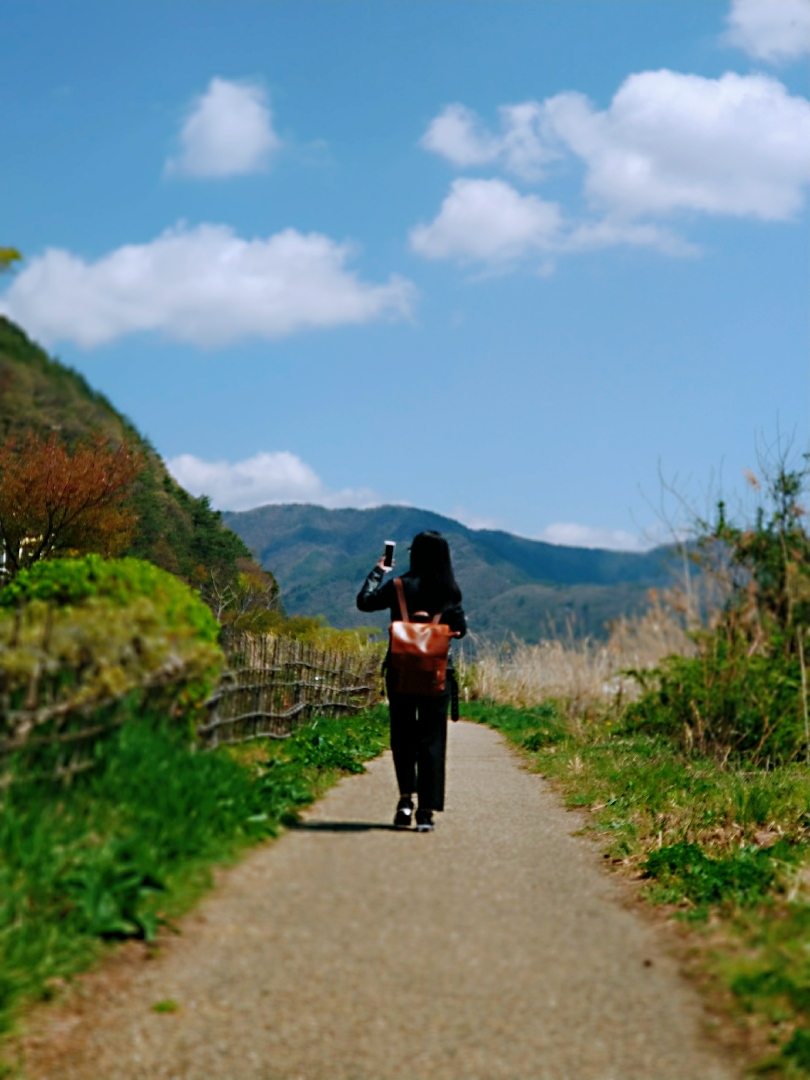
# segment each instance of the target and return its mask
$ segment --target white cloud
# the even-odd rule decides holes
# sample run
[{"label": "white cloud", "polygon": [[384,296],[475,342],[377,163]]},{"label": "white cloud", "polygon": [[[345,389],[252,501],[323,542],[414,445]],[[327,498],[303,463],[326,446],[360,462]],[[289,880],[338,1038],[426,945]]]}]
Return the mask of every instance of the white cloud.
[{"label": "white cloud", "polygon": [[449,105],[432,121],[419,143],[423,148],[444,157],[456,166],[465,167],[488,163],[497,159],[500,151],[499,140],[484,129],[482,123],[475,113],[463,105],[458,103]]},{"label": "white cloud", "polygon": [[523,195],[503,180],[477,180],[461,178],[454,181],[435,219],[427,225],[421,223],[410,233],[411,247],[418,253],[432,259],[455,258],[465,261],[477,260],[493,266],[507,266],[520,258],[541,253],[547,256],[602,248],[618,244],[653,247],[672,255],[693,255],[699,250],[665,228],[653,224],[629,222],[618,217],[577,224],[565,221],[558,206],[532,194]]},{"label": "white cloud", "polygon": [[668,229],[655,224],[630,222],[618,216],[612,216],[593,222],[586,222],[572,227],[566,238],[564,250],[568,252],[595,250],[621,244],[638,247],[650,247],[672,256],[683,257],[699,255],[701,249]]},{"label": "white cloud", "polygon": [[717,80],[662,70],[630,75],[620,87],[607,110],[597,110],[584,95],[568,91],[539,103],[531,101],[501,109],[503,134],[497,137],[486,131],[476,116],[461,105],[449,106],[432,122],[421,144],[459,165],[493,163],[527,176],[564,151],[584,164],[584,191],[591,208],[590,216],[566,219],[559,205],[534,194],[522,194],[501,179],[455,179],[435,219],[411,230],[412,249],[430,258],[455,258],[505,264],[530,254],[573,252],[621,244],[652,247],[671,255],[694,255],[698,249],[659,222],[679,211],[754,217],[765,221],[790,220],[801,208],[810,171],[810,101],[790,94],[782,83],[770,76],[727,73]]},{"label": "white cloud", "polygon": [[242,240],[229,226],[205,224],[190,229],[180,225],[146,244],[122,246],[92,263],[61,249],[51,249],[30,261],[0,300],[0,310],[47,344],[66,339],[85,347],[98,346],[133,332],[158,331],[170,338],[205,346],[223,345],[248,337],[271,339],[303,330],[366,322],[385,315],[407,315],[415,295],[414,285],[393,275],[385,285],[364,282],[345,266],[352,249],[318,233],[302,234],[290,228],[265,239]]},{"label": "white cloud", "polygon": [[557,155],[542,131],[544,116],[543,107],[535,101],[500,107],[501,134],[496,136],[487,131],[477,114],[459,103],[449,105],[432,121],[419,143],[422,147],[443,157],[455,165],[465,167],[500,162],[507,170],[527,179],[537,179],[542,175],[543,167]]},{"label": "white cloud", "polygon": [[208,495],[215,508],[225,510],[245,510],[273,503],[310,503],[332,508],[343,507],[365,508],[380,505],[382,500],[371,491],[364,489],[348,489],[338,492],[329,491],[313,470],[295,454],[283,452],[261,452],[246,460],[232,464],[225,461],[208,462],[189,454],[183,454],[167,462],[169,471],[181,485],[194,495]]},{"label": "white cloud", "polygon": [[545,528],[536,539],[557,545],[623,551],[647,551],[653,545],[641,538],[625,531],[598,528],[572,523],[553,523]]},{"label": "white cloud", "polygon": [[585,189],[593,204],[629,218],[665,214],[681,209],[775,220],[788,220],[801,206],[810,168],[810,101],[790,95],[783,84],[770,76],[727,73],[717,80],[662,70],[631,75],[620,87],[607,111],[597,111],[581,93],[563,93],[545,102],[550,128],[586,166]]},{"label": "white cloud", "polygon": [[230,81],[214,77],[206,92],[197,99],[180,132],[181,154],[166,163],[167,172],[197,177],[221,177],[253,173],[265,169],[271,155],[281,144],[273,128],[271,112],[265,90],[257,84]]},{"label": "white cloud", "polygon": [[810,0],[732,0],[731,8],[727,17],[727,30],[724,37],[727,42],[744,50],[755,58],[776,62],[795,59],[810,51]]},{"label": "white cloud", "polygon": [[558,206],[531,194],[523,196],[503,180],[477,180],[461,178],[454,181],[434,221],[427,225],[421,224],[412,230],[410,237],[413,249],[426,257],[436,259],[454,257],[505,263],[520,257],[532,251],[547,251],[553,249],[559,237],[562,223]]}]

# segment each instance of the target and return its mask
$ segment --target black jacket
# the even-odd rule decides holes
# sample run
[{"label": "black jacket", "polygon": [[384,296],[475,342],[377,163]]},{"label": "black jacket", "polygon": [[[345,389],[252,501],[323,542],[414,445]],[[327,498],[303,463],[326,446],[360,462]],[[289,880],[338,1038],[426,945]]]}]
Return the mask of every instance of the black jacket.
[{"label": "black jacket", "polygon": [[[357,606],[360,611],[370,612],[390,609],[391,621],[398,621],[401,617],[394,579],[397,575],[402,578],[404,594],[409,615],[413,619],[414,613],[423,610],[431,617],[437,613],[419,596],[419,579],[407,572],[400,575],[392,574],[386,577],[380,567],[375,566],[366,579],[357,597]],[[440,622],[446,624],[462,638],[467,630],[465,617],[461,603],[448,605],[441,613]]]}]

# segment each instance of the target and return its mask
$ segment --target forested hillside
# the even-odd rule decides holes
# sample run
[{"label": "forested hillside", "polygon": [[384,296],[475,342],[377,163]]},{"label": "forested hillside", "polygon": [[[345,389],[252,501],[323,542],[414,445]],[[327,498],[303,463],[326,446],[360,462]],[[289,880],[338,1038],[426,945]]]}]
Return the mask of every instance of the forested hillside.
[{"label": "forested hillside", "polygon": [[223,515],[223,520],[239,534],[260,562],[277,576],[287,612],[299,614],[324,614],[334,626],[385,625],[387,618],[364,615],[355,609],[355,596],[365,575],[381,554],[385,539],[397,540],[397,566],[407,569],[410,538],[423,529],[437,529],[449,537],[457,573],[473,630],[492,638],[512,633],[530,642],[566,630],[569,623],[577,634],[603,635],[607,621],[645,608],[649,588],[670,582],[670,553],[666,547],[640,554],[556,546],[492,530],[472,530],[454,520],[430,512],[402,506],[386,506],[368,510],[332,510],[306,505],[277,505]]},{"label": "forested hillside", "polygon": [[172,479],[158,453],[103,395],[92,389],[81,375],[48,356],[11,322],[0,316],[0,440],[32,431],[43,436],[57,430],[69,446],[99,431],[114,444],[124,440],[142,451],[147,466],[136,481],[131,498],[139,519],[135,539],[126,553],[144,558],[189,580],[203,580],[213,570],[233,574],[237,558],[252,552],[279,581],[286,610],[293,615],[325,616],[332,626],[385,625],[386,616],[360,615],[353,602],[360,583],[381,552],[384,539],[396,539],[398,566],[407,567],[407,545],[421,529],[437,529],[450,537],[457,571],[473,630],[492,638],[512,633],[530,642],[571,627],[579,634],[603,635],[607,622],[645,607],[648,588],[669,582],[667,549],[640,554],[560,547],[492,530],[472,530],[454,520],[414,508],[390,506],[366,510],[333,510],[307,505],[268,506],[240,513],[213,512],[206,497],[193,498]]},{"label": "forested hillside", "polygon": [[244,546],[235,534],[223,526],[220,513],[211,510],[207,498],[193,498],[170,477],[160,456],[125,417],[101,394],[91,388],[81,375],[52,359],[14,324],[0,315],[0,440],[32,432],[46,437],[57,430],[69,447],[97,432],[104,434],[114,445],[124,440],[143,451],[146,467],[134,485],[131,500],[139,518],[134,542],[126,553],[146,559],[187,579],[204,576],[213,568],[233,572],[237,558],[248,555]]}]

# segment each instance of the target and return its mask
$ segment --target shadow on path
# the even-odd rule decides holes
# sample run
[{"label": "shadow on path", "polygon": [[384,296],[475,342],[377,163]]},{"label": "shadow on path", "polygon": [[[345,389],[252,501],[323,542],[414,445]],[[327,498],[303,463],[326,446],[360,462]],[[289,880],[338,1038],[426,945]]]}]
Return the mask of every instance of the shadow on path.
[{"label": "shadow on path", "polygon": [[415,830],[400,829],[391,824],[356,821],[301,821],[289,824],[291,829],[311,831],[338,832],[361,832],[375,830],[379,830],[403,833]]}]

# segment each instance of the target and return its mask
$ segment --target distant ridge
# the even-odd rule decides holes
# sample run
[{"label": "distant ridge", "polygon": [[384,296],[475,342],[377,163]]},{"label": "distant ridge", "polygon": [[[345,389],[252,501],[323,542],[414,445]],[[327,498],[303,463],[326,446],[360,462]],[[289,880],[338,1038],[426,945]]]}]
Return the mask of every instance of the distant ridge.
[{"label": "distant ridge", "polygon": [[381,555],[384,539],[397,540],[397,568],[408,569],[407,547],[415,533],[434,528],[448,537],[472,630],[490,639],[512,634],[531,642],[571,626],[578,635],[604,636],[607,622],[645,607],[649,589],[670,583],[671,550],[663,546],[644,554],[560,546],[523,538],[498,530],[473,530],[452,519],[432,512],[403,506],[384,506],[366,510],[332,510],[307,504],[285,504],[223,514],[223,520],[278,579],[287,611],[292,614],[324,614],[334,626],[386,625],[386,618],[360,614],[355,607],[355,597],[364,577]]}]

